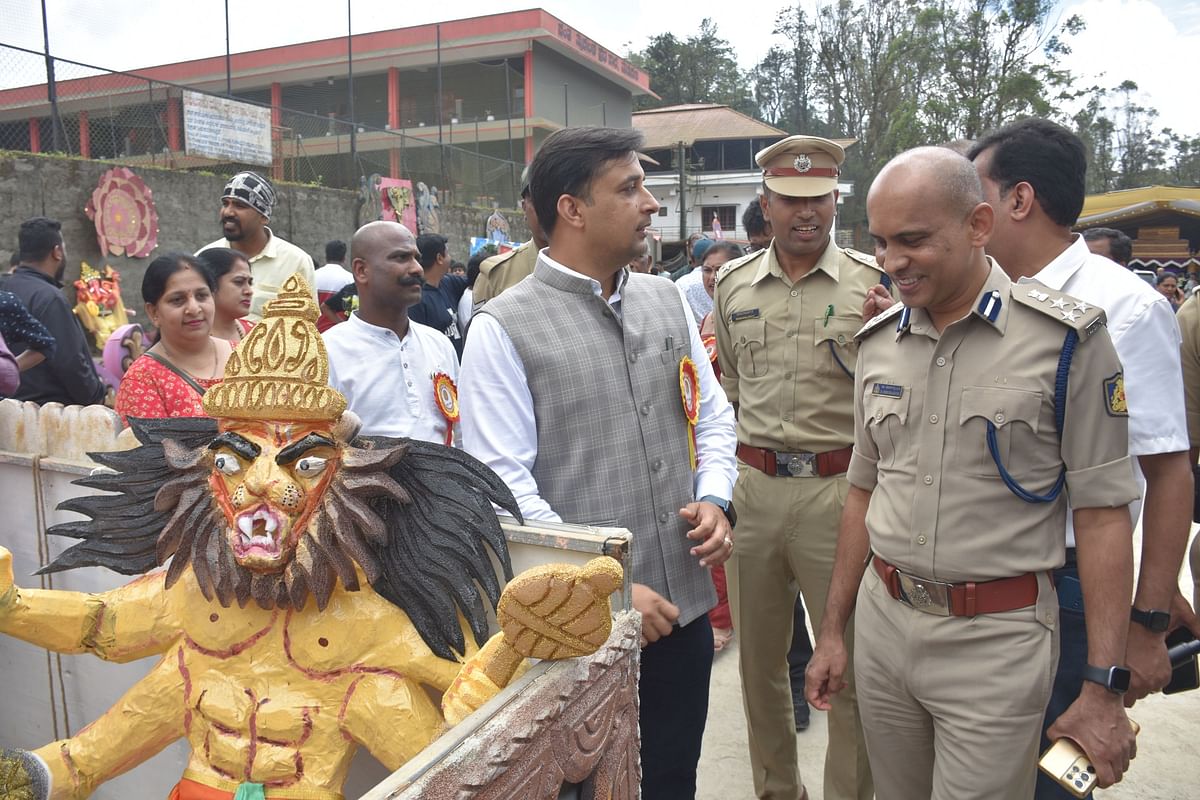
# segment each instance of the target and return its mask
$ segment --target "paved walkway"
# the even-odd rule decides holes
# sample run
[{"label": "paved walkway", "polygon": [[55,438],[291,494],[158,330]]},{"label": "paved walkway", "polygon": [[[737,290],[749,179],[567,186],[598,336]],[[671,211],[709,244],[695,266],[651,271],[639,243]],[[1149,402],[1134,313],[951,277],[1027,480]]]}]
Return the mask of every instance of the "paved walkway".
[{"label": "paved walkway", "polygon": [[[1112,789],[1096,792],[1097,800],[1195,800],[1200,797],[1200,690],[1171,696],[1157,694],[1137,704],[1129,713],[1142,727],[1138,742],[1138,755],[1123,781]],[[753,800],[754,796],[746,744],[746,731],[737,661],[737,636],[728,648],[715,656],[708,718],[699,773],[698,800]],[[800,770],[811,800],[823,800],[821,776],[826,745],[826,714],[813,711],[809,730],[796,735]],[[1191,585],[1185,563],[1181,585],[1190,600]]]}]

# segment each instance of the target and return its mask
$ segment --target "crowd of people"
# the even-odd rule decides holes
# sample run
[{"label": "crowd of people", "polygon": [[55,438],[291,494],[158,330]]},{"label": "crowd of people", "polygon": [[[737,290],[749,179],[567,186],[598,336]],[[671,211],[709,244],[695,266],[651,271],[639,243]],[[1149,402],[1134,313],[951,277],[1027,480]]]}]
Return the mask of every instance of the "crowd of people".
[{"label": "crowd of people", "polygon": [[[838,246],[832,236],[844,149],[822,137],[790,136],[756,154],[763,194],[742,219],[750,246],[696,236],[679,271],[663,273],[648,255],[647,232],[659,208],[639,164],[640,133],[607,128],[566,128],[547,137],[523,177],[521,204],[532,238],[512,251],[455,265],[445,237],[378,220],[326,246],[324,267],[270,231],[275,189],[255,173],[239,173],[225,186],[220,213],[223,237],[195,253],[161,255],[146,269],[141,295],[158,340],[127,372],[114,401],[121,418],[200,415],[202,397],[288,277],[298,273],[318,299],[331,379],[369,435],[412,438],[465,448],[510,487],[526,519],[616,525],[633,532],[633,603],[643,617],[639,685],[642,795],[649,799],[694,797],[714,654],[736,637],[755,795],[786,800],[808,797],[796,760],[795,734],[808,726],[809,705],[830,712],[822,794],[828,799],[1075,797],[1035,768],[1039,752],[1064,736],[1083,748],[1101,788],[1119,781],[1136,749],[1124,707],[1164,686],[1171,672],[1164,643],[1168,630],[1200,625],[1176,584],[1187,544],[1200,420],[1200,302],[1187,300],[1174,272],[1157,276],[1155,288],[1127,268],[1129,239],[1117,231],[1071,232],[1083,203],[1086,162],[1079,138],[1059,125],[1031,118],[990,133],[963,154],[932,146],[903,153],[881,170],[866,198],[874,256]],[[19,266],[0,294],[0,321],[18,340],[19,397],[40,402],[101,403],[105,390],[60,289],[67,256],[59,224],[41,216],[21,224]],[[1135,580],[1132,528],[1144,531]]]}]

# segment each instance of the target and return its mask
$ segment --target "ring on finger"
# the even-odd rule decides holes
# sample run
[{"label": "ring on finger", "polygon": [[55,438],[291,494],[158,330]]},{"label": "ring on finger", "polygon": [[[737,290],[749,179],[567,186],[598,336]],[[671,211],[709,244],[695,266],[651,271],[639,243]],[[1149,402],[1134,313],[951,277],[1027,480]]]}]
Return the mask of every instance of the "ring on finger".
[{"label": "ring on finger", "polygon": [[733,539],[727,535],[724,539],[725,546],[729,548],[733,548],[734,544]]}]

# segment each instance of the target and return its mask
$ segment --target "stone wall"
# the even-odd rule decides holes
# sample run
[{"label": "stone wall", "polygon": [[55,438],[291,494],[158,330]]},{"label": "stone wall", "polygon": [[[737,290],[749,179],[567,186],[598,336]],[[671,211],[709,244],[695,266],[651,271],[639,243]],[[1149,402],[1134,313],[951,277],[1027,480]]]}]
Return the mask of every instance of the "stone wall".
[{"label": "stone wall", "polygon": [[[439,209],[439,231],[448,238],[447,248],[451,257],[464,263],[468,262],[470,238],[486,235],[486,221],[493,210],[475,207],[444,206]],[[517,242],[527,241],[531,236],[522,211],[501,209],[501,212],[509,224],[510,240]]]},{"label": "stone wall", "polygon": [[[62,221],[68,261],[64,283],[68,285],[79,277],[81,260],[96,268],[108,262],[121,274],[123,300],[134,321],[146,322],[139,287],[146,267],[155,257],[171,251],[193,252],[222,236],[218,215],[221,193],[228,176],[145,167],[132,168],[151,190],[159,221],[158,247],[147,258],[101,255],[93,224],[84,210],[103,172],[119,164],[63,157],[0,153],[0,258],[5,268],[17,244],[19,225],[24,219],[41,214]],[[279,182],[276,186],[279,199],[270,226],[277,235],[302,247],[322,264],[326,240],[337,238],[349,241],[356,227],[358,196],[353,192]]]},{"label": "stone wall", "polygon": [[[42,214],[62,221],[68,259],[65,281],[68,287],[78,277],[82,260],[95,267],[110,263],[121,275],[123,301],[135,321],[146,323],[139,289],[145,268],[156,256],[172,251],[193,252],[222,236],[218,220],[219,198],[228,176],[145,167],[133,169],[151,190],[159,219],[158,247],[147,258],[101,255],[94,229],[84,210],[102,174],[117,164],[66,157],[0,153],[0,266],[5,267],[17,244],[18,227],[24,219]],[[358,225],[359,199],[355,192],[279,182],[275,185],[279,199],[270,226],[276,234],[310,252],[318,266],[324,262],[324,242],[336,238],[349,242]],[[483,235],[490,209],[448,206],[440,209],[440,230],[449,238],[450,256],[466,263],[470,237]],[[503,210],[514,241],[526,241],[530,234],[520,211]],[[68,289],[70,300],[74,303],[73,290]]]}]

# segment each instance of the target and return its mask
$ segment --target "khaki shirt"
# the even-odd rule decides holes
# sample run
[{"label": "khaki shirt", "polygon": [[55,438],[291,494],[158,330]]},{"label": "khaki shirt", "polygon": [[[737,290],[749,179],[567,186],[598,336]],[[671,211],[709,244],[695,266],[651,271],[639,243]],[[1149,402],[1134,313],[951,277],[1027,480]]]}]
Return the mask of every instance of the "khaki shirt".
[{"label": "khaki shirt", "polygon": [[1187,427],[1189,442],[1192,447],[1200,446],[1200,297],[1194,294],[1179,309],[1176,316],[1182,338],[1181,353],[1184,386]]},{"label": "khaki shirt", "polygon": [[533,272],[537,259],[538,251],[531,239],[511,251],[493,256],[483,261],[472,291],[472,301],[475,309],[518,283]]},{"label": "khaki shirt", "polygon": [[[866,519],[873,551],[913,575],[951,582],[987,580],[1052,569],[1064,563],[1064,525],[1069,503],[1076,508],[1124,506],[1138,497],[1129,456],[1122,370],[1107,331],[1102,311],[1035,282],[1014,284],[990,258],[991,271],[971,313],[938,333],[923,310],[894,307],[863,328],[855,385],[855,446],[847,477],[854,486],[873,491]],[[1002,480],[987,444],[987,422],[994,424],[1001,461],[1020,485],[1037,495],[1047,495],[1065,465],[1066,489],[1051,503],[1028,503],[1017,497]],[[1064,427],[1060,443],[1054,414],[1055,379],[1064,340],[1073,327],[1079,337],[1070,367]]]},{"label": "khaki shirt", "polygon": [[748,445],[789,452],[823,452],[847,447],[853,440],[853,373],[858,347],[853,335],[862,325],[862,310],[868,288],[881,282],[882,272],[868,255],[837,247],[831,240],[815,267],[794,283],[781,271],[773,246],[725,265],[718,275],[714,301],[714,316],[722,384],[730,401],[738,404],[738,440]]}]

